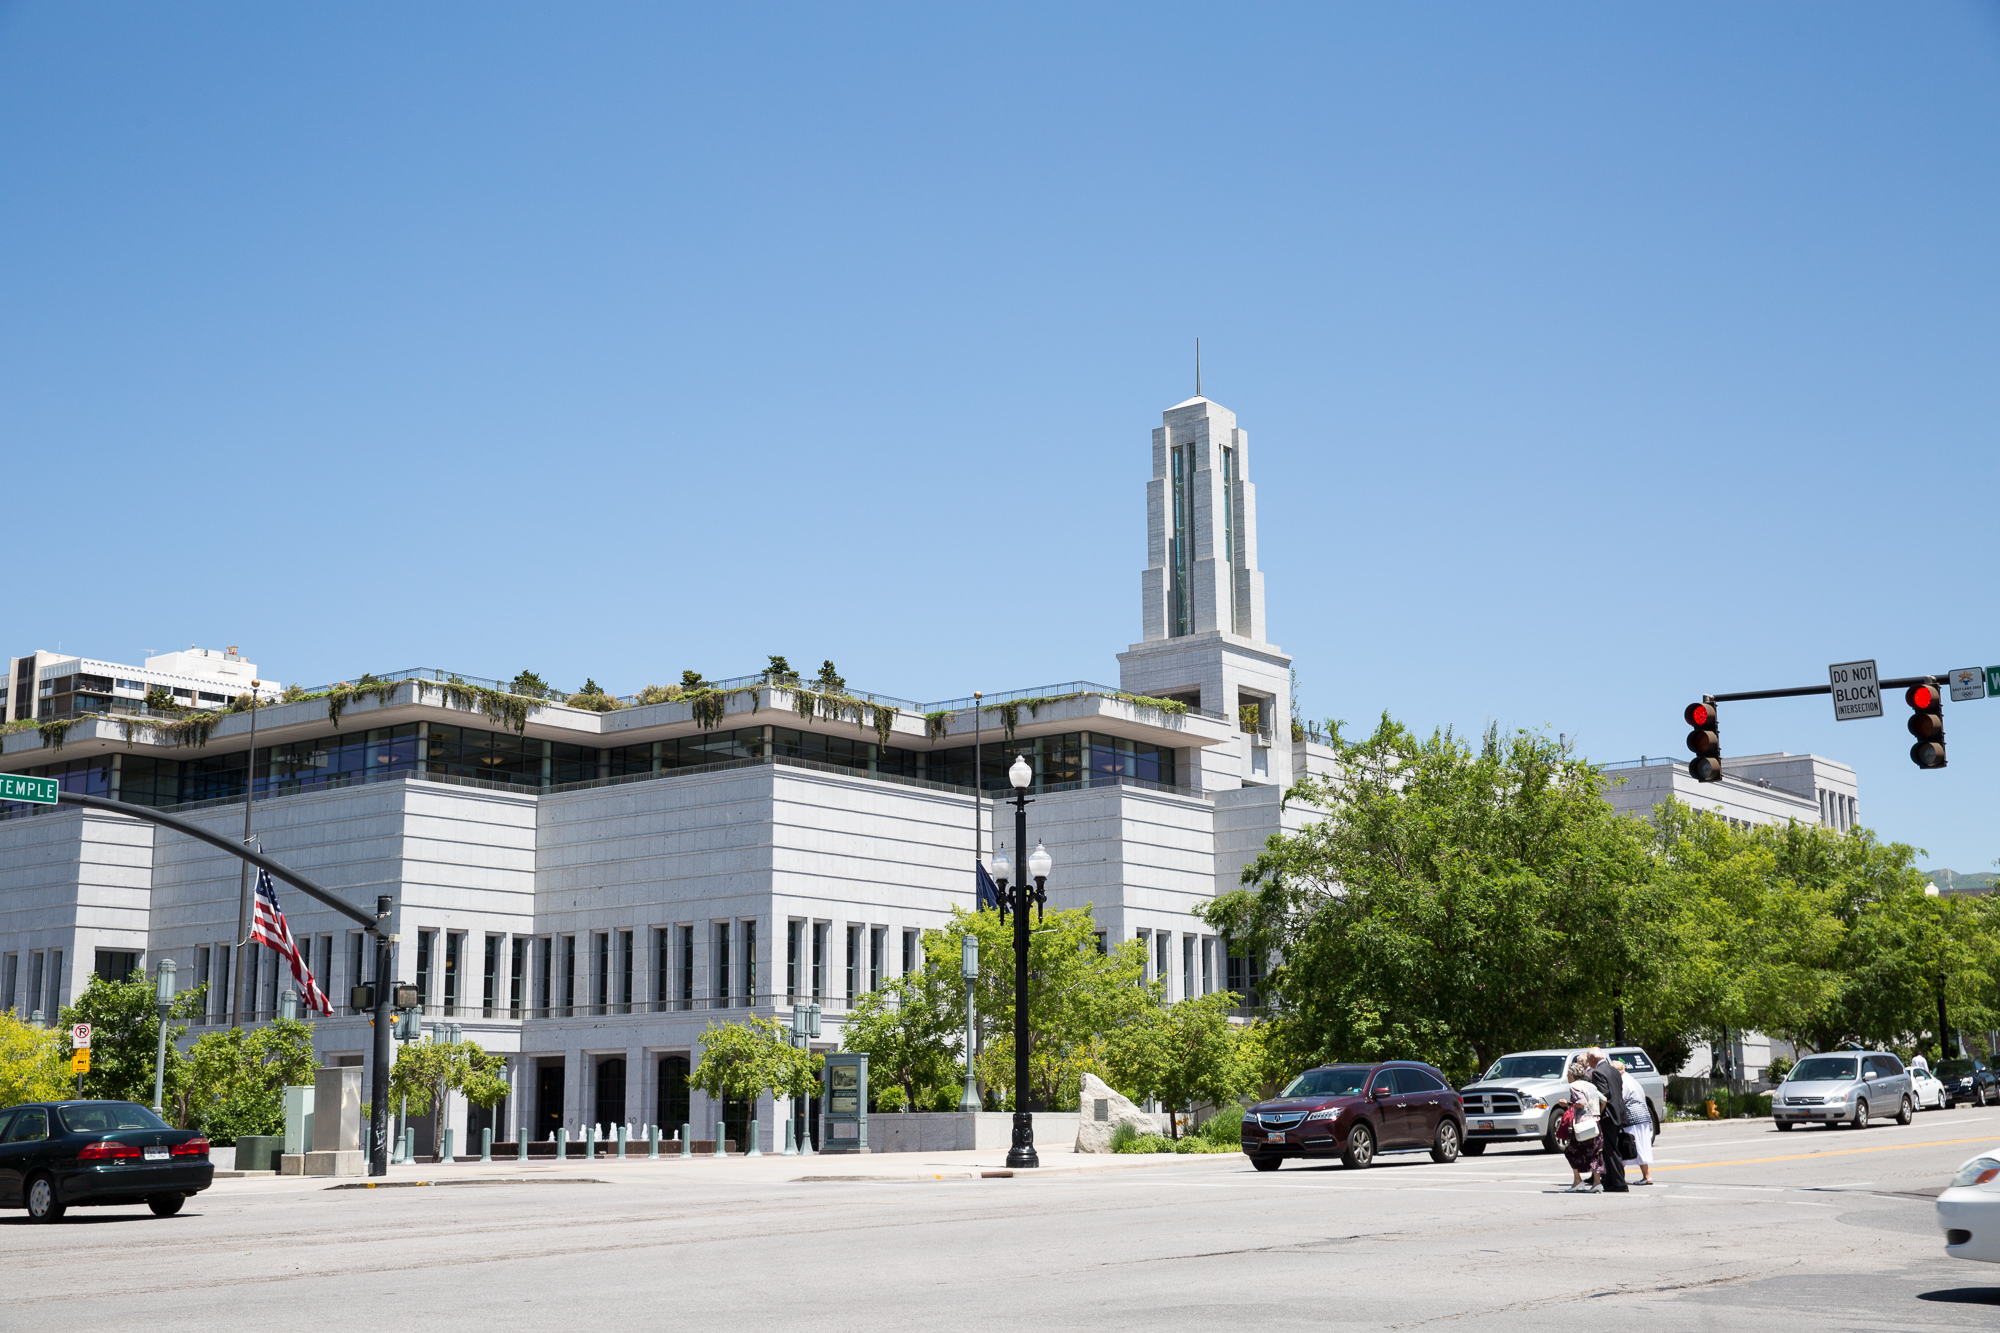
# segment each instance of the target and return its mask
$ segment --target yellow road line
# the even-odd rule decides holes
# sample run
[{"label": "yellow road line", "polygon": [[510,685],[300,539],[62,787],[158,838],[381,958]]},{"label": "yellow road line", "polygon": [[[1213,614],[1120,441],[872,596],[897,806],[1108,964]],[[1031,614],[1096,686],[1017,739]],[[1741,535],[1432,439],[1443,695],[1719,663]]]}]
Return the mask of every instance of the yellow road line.
[{"label": "yellow road line", "polygon": [[1653,1167],[1655,1172],[1674,1171],[1811,1159],[1824,1157],[1872,1153],[1959,1144],[1992,1142],[1993,1135],[1976,1137],[1840,1150],[1834,1150],[1779,1156]]}]

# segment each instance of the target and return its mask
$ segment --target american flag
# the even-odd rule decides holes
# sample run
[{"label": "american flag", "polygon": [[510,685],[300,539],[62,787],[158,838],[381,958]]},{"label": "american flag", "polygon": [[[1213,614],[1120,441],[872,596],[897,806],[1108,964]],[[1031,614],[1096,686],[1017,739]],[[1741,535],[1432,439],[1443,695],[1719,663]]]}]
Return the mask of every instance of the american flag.
[{"label": "american flag", "polygon": [[268,870],[259,869],[252,923],[248,938],[263,943],[289,960],[293,976],[308,1010],[316,1010],[328,1017],[332,1007],[318,985],[290,932],[286,919],[278,903],[273,882]]}]

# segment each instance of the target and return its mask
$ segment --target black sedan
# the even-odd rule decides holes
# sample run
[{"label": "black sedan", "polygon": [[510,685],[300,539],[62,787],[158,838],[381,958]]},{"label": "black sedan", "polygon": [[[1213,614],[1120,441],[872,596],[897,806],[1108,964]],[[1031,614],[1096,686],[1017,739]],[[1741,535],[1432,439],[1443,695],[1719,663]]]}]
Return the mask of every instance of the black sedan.
[{"label": "black sedan", "polygon": [[177,1213],[187,1197],[212,1185],[214,1171],[207,1140],[200,1132],[172,1129],[145,1107],[122,1101],[69,1101],[18,1105],[0,1111],[0,1208],[26,1208],[32,1221],[57,1222],[71,1206],[146,1205],[161,1218]]},{"label": "black sedan", "polygon": [[1383,1064],[1331,1065],[1305,1071],[1275,1098],[1252,1106],[1241,1121],[1241,1148],[1258,1171],[1276,1170],[1283,1159],[1339,1156],[1348,1168],[1367,1168],[1381,1152],[1427,1151],[1434,1162],[1451,1163],[1459,1157],[1465,1129],[1462,1099],[1436,1068],[1419,1062],[1396,1061]]},{"label": "black sedan", "polygon": [[1977,1058],[1961,1057],[1942,1060],[1935,1069],[1935,1076],[1943,1086],[1944,1096],[1948,1105],[1967,1104],[1983,1107],[2000,1098],[2000,1075]]}]

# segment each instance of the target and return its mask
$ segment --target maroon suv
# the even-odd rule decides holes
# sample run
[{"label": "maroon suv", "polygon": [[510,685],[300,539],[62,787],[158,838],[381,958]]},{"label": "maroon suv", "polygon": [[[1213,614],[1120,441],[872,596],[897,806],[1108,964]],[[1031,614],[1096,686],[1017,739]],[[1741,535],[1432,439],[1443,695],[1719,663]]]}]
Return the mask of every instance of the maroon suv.
[{"label": "maroon suv", "polygon": [[1376,1064],[1338,1064],[1311,1069],[1298,1077],[1275,1099],[1256,1104],[1243,1116],[1241,1146],[1258,1171],[1276,1170],[1283,1159],[1339,1156],[1348,1168],[1366,1168],[1380,1152],[1428,1150],[1435,1162],[1450,1163],[1458,1157],[1464,1138],[1464,1114],[1461,1099],[1436,1068],[1417,1062],[1393,1061]]}]

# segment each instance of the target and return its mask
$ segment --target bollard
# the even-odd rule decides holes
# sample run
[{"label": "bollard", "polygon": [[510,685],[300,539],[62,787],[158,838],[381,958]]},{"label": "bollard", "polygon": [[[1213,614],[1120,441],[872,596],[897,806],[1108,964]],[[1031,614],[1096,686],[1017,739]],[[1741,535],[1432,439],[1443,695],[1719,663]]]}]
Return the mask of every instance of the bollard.
[{"label": "bollard", "polygon": [[414,1160],[414,1151],[415,1135],[413,1126],[406,1126],[403,1135],[403,1161],[408,1164]]},{"label": "bollard", "polygon": [[482,1129],[482,1146],[480,1160],[484,1162],[491,1162],[492,1130],[490,1126]]},{"label": "bollard", "polygon": [[556,1135],[556,1160],[561,1161],[566,1161],[567,1141],[567,1131],[566,1126],[557,1128]]},{"label": "bollard", "polygon": [[450,1164],[455,1160],[454,1143],[455,1130],[447,1126],[443,1131],[442,1145],[439,1158],[440,1164]]},{"label": "bollard", "polygon": [[726,1127],[723,1121],[717,1120],[713,1156],[720,1159],[726,1155],[725,1142]]},{"label": "bollard", "polygon": [[585,1126],[584,1141],[585,1152],[584,1160],[589,1161],[594,1159],[594,1151],[596,1144],[596,1135],[597,1127],[594,1122]]},{"label": "bollard", "polygon": [[815,1155],[810,1132],[810,1121],[802,1118],[801,1123],[798,1146],[799,1155]]},{"label": "bollard", "polygon": [[789,1116],[784,1120],[784,1131],[782,1143],[779,1151],[781,1155],[795,1155],[792,1121]]},{"label": "bollard", "polygon": [[680,1147],[679,1156],[688,1159],[691,1155],[691,1125],[685,1122],[680,1127],[679,1141]]},{"label": "bollard", "polygon": [[650,1125],[648,1131],[649,1143],[648,1160],[657,1159],[659,1155],[659,1127],[655,1125]]},{"label": "bollard", "polygon": [[360,1129],[360,1143],[363,1163],[373,1161],[369,1150],[371,1143],[371,1129],[365,1126]]},{"label": "bollard", "polygon": [[526,1161],[528,1157],[527,1126],[519,1126],[519,1131],[517,1139],[517,1161]]},{"label": "bollard", "polygon": [[616,1159],[623,1161],[626,1157],[628,1129],[626,1124],[620,1123],[617,1127]]},{"label": "bollard", "polygon": [[747,1133],[748,1145],[744,1155],[750,1157],[757,1157],[762,1155],[759,1142],[759,1130],[758,1121],[754,1118],[747,1121]]}]

